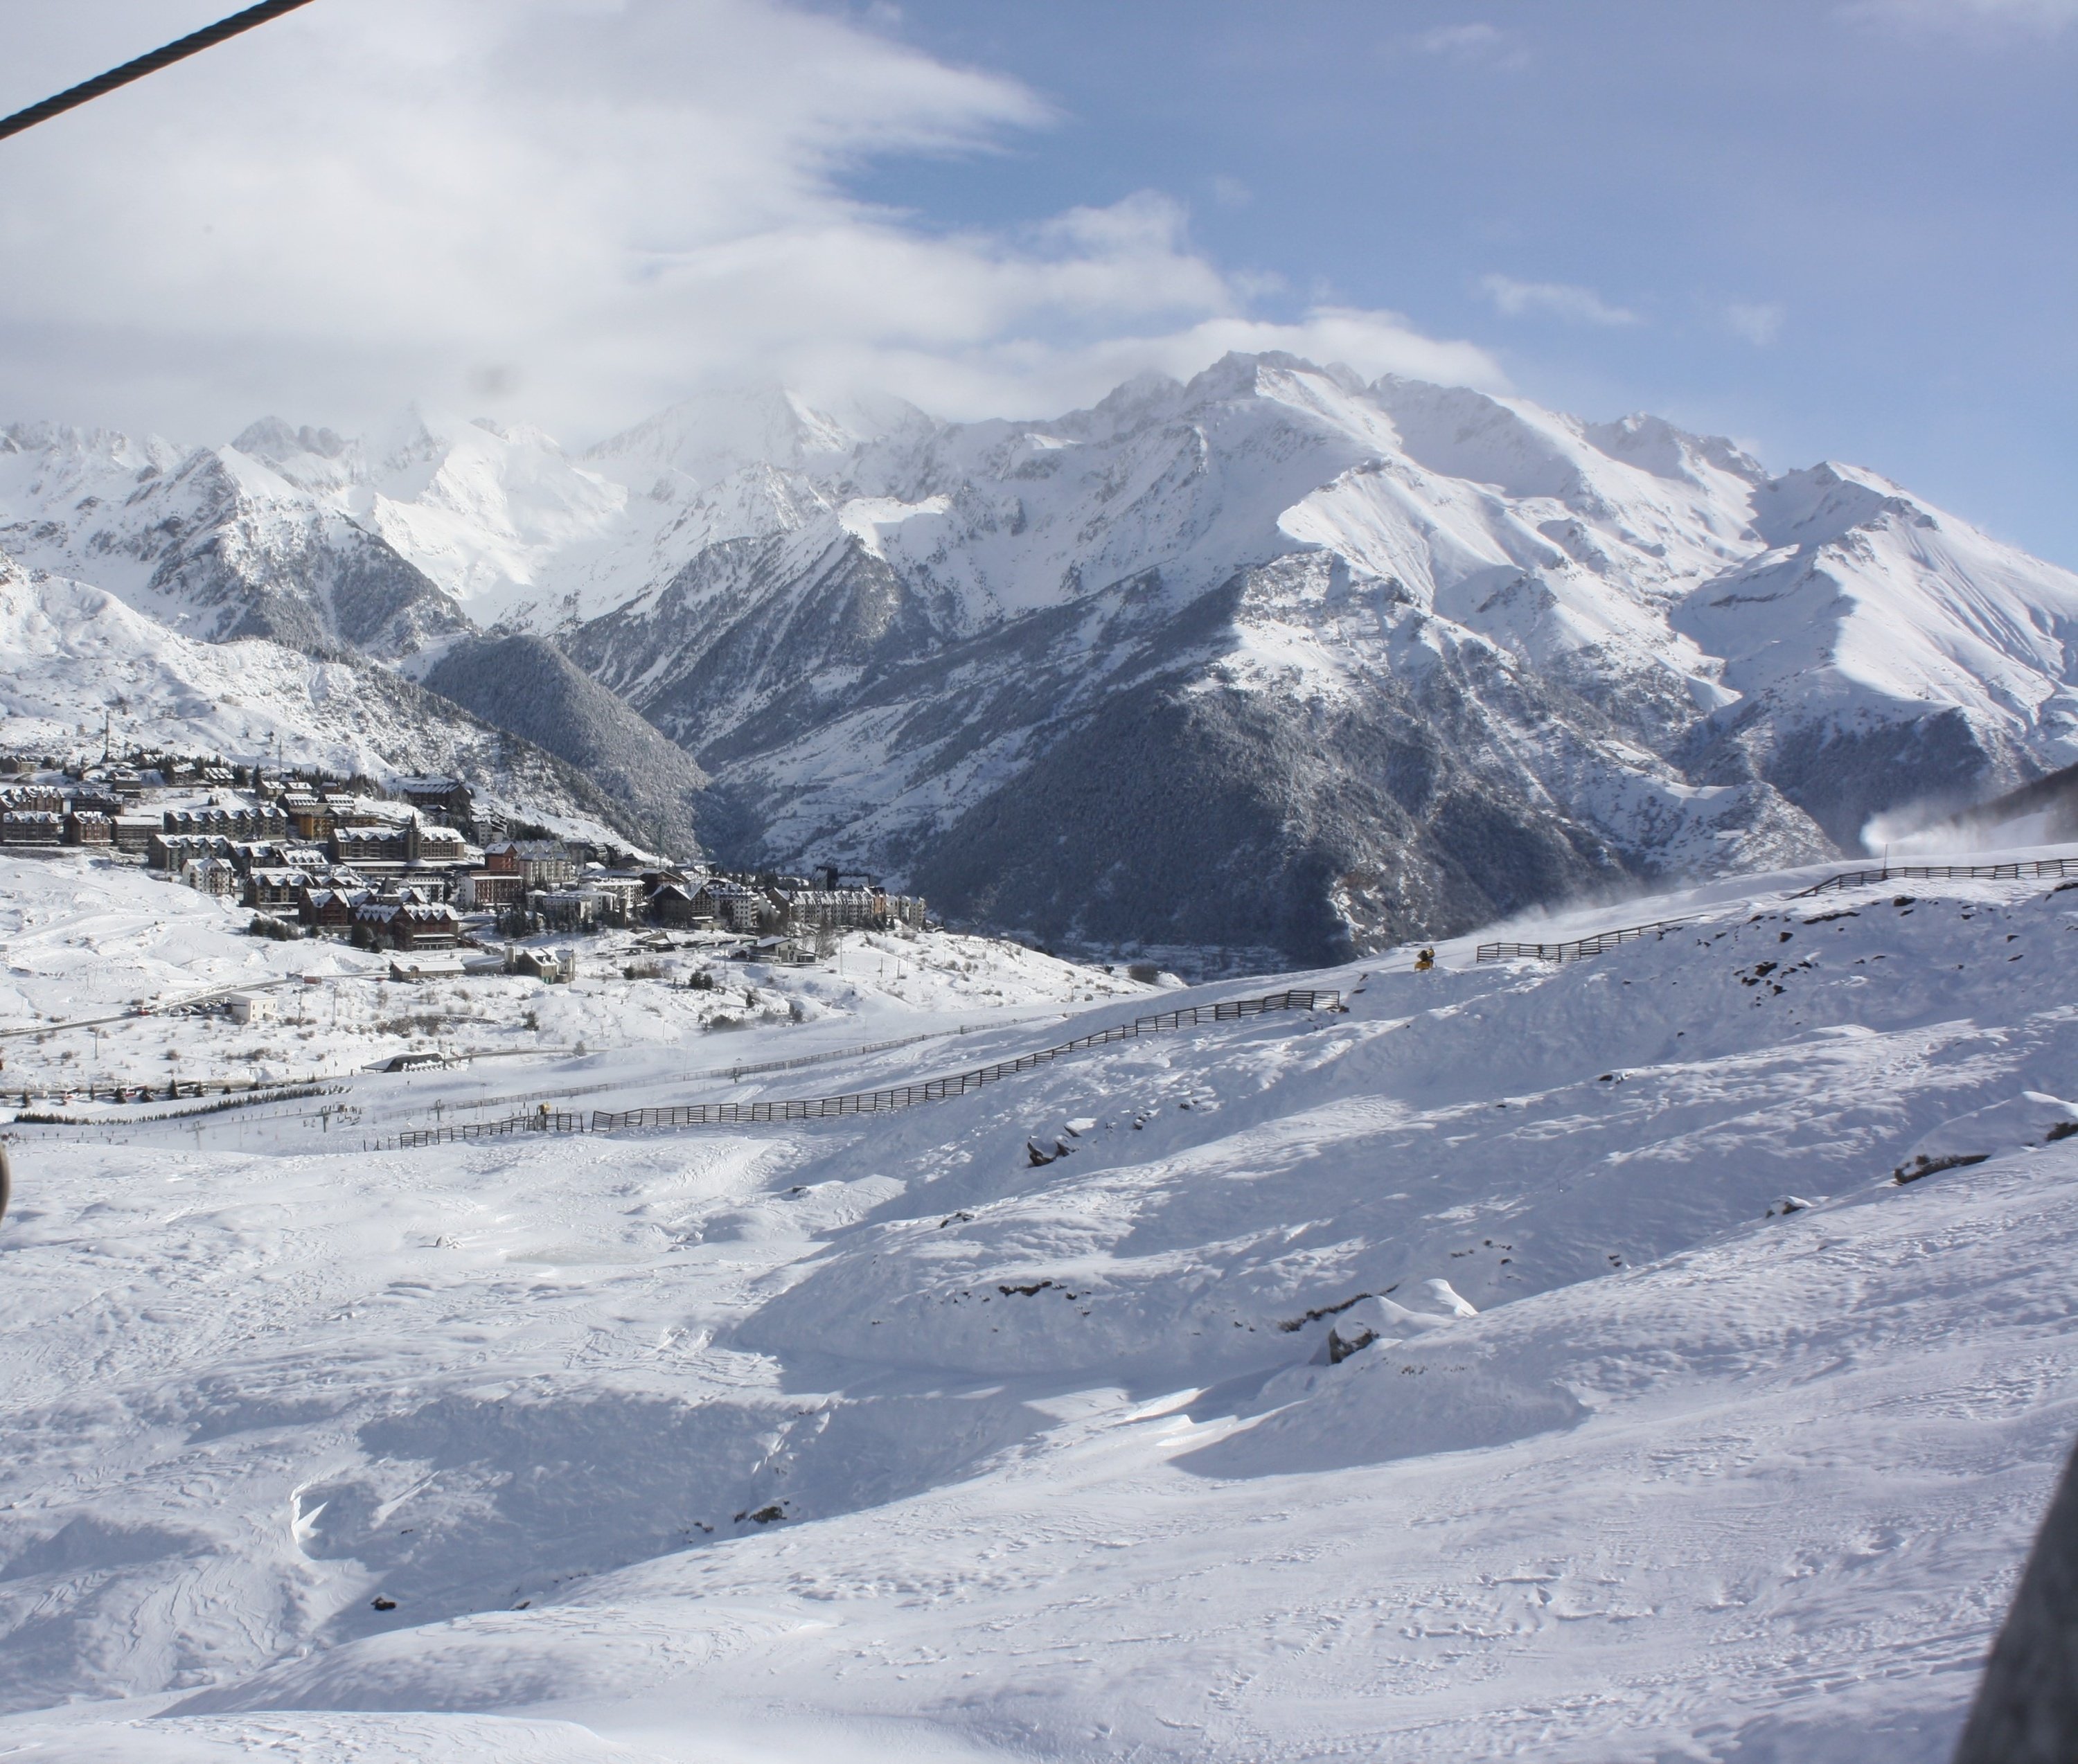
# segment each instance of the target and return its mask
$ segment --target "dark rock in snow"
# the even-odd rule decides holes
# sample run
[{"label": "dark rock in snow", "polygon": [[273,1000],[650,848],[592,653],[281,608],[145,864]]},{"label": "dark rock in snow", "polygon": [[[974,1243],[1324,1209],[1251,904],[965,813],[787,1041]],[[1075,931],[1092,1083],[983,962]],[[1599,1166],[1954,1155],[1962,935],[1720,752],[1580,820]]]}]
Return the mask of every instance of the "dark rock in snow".
[{"label": "dark rock in snow", "polygon": [[2065,1764],[2078,1754],[2078,1453],[2073,1453],[2041,1526],[2010,1610],[1997,1637],[1955,1757],[1955,1764]]}]

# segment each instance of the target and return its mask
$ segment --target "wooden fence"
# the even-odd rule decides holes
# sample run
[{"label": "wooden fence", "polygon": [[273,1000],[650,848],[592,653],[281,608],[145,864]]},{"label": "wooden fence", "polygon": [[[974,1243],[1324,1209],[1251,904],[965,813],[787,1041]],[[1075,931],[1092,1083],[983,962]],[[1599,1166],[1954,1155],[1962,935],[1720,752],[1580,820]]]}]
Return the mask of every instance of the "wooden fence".
[{"label": "wooden fence", "polygon": [[[2018,879],[2048,875],[2059,877],[2078,876],[2078,857],[1977,865],[1895,865],[1837,874],[1788,897],[1802,899],[1830,891],[1888,882],[1892,880]],[[1659,937],[1689,922],[1675,920],[1629,927],[1558,943],[1492,942],[1476,946],[1477,961],[1522,957],[1562,961],[1595,955],[1621,943],[1650,936]]]},{"label": "wooden fence", "polygon": [[347,1074],[336,1072],[275,1078],[167,1079],[156,1083],[140,1081],[133,1084],[87,1083],[76,1086],[0,1091],[0,1097],[20,1096],[19,1107],[70,1106],[81,1103],[145,1103],[293,1089],[303,1091],[336,1082]]},{"label": "wooden fence", "polygon": [[394,1142],[401,1149],[534,1131],[563,1133],[769,1123],[878,1113],[953,1098],[1086,1049],[1204,1024],[1234,1021],[1272,1011],[1339,1008],[1342,996],[1338,990],[1294,989],[1263,997],[1184,1007],[1142,1018],[966,1073],[870,1091],[816,1099],[689,1104],[592,1112],[590,1116],[543,1110],[497,1121],[405,1132]]},{"label": "wooden fence", "polygon": [[1900,865],[1842,873],[1830,877],[1789,898],[1803,899],[1830,891],[1888,882],[1893,879],[1938,880],[1976,879],[2017,879],[2047,875],[2062,877],[2078,875],[2078,858],[2056,858],[1981,865]]},{"label": "wooden fence", "polygon": [[1530,958],[1562,962],[1593,956],[1621,944],[1650,936],[1657,939],[1687,924],[1688,920],[1658,921],[1598,933],[1570,940],[1550,943],[1494,942],[1477,945],[1475,959],[1480,962],[1513,958]]},{"label": "wooden fence", "polygon": [[493,1121],[466,1123],[420,1130],[404,1130],[392,1141],[378,1142],[376,1149],[388,1143],[405,1149],[437,1144],[501,1137],[528,1132],[565,1133],[589,1132],[590,1125],[581,1112],[551,1111],[545,1107],[534,1112],[510,1116]]}]

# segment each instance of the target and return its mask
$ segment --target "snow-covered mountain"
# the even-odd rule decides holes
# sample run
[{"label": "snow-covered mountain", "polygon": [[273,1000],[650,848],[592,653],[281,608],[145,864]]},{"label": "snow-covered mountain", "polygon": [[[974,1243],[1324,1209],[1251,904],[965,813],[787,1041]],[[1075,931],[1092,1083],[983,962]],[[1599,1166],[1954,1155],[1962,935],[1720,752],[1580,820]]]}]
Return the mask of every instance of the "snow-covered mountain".
[{"label": "snow-covered mountain", "polygon": [[[1750,867],[1853,844],[1871,814],[1913,797],[1980,794],[2078,756],[2070,703],[2078,578],[2015,553],[1869,473],[1827,465],[1776,479],[1734,446],[1645,418],[1592,426],[1514,400],[1263,357],[1230,357],[1187,385],[1148,377],[1051,423],[897,426],[831,464],[750,461],[710,484],[679,528],[699,543],[677,573],[564,636],[577,658],[703,759],[774,857],[822,849],[903,873],[949,905],[1058,937],[1329,949],[1417,930],[1433,931],[1627,875]],[[762,531],[719,537],[750,500],[766,511]]]},{"label": "snow-covered mountain", "polygon": [[[396,657],[469,625],[449,596],[333,498],[318,497],[234,445],[183,453],[163,440],[43,426],[0,432],[0,548],[32,568],[93,583],[184,636],[217,641],[261,636],[310,650]],[[315,444],[346,445],[305,433]]]},{"label": "snow-covered mountain", "polygon": [[[478,715],[405,673],[468,683],[482,646],[465,606],[471,584],[541,545],[553,524],[537,472],[524,519],[481,494],[487,456],[501,469],[554,448],[462,424],[459,436],[415,418],[378,452],[329,432],[261,421],[228,446],[186,452],[164,440],[39,426],[0,432],[0,728],[15,745],[69,752],[111,711],[129,738],[254,757],[282,736],[285,752],[372,773],[459,769],[527,817],[689,855],[698,849],[691,806],[704,782],[697,765],[553,653],[486,682]],[[588,484],[565,467],[558,486],[577,508],[561,536],[597,513],[572,486]],[[596,505],[618,508],[618,487],[588,483]],[[384,536],[391,528],[414,549],[409,558]]]},{"label": "snow-covered mountain", "polygon": [[[945,424],[893,402],[829,414],[776,390],[683,404],[574,458],[541,432],[415,412],[387,438],[358,442],[270,420],[201,453],[69,431],[14,429],[0,457],[0,548],[100,585],[182,631],[348,643],[428,679],[471,627],[547,638],[699,761],[727,855],[745,861],[840,860],[925,890],[949,911],[1073,942],[1276,949],[1313,959],[1635,878],[1757,867],[1857,845],[1871,816],[1915,800],[1972,801],[2078,759],[2078,576],[2014,551],[1871,473],[1831,463],[1775,477],[1739,448],[1643,416],[1589,424],[1530,403],[1268,356],[1228,357],[1187,383],[1143,376],[1089,409],[1045,421]],[[440,687],[496,721],[494,669],[468,667]]]},{"label": "snow-covered mountain", "polygon": [[104,590],[66,578],[31,572],[0,553],[0,745],[11,751],[61,755],[98,747],[106,712],[127,743],[253,757],[277,753],[351,774],[452,774],[472,779],[485,806],[583,838],[651,844],[657,818],[642,815],[535,743],[473,717],[454,703],[362,658],[317,656],[258,636],[211,644],[177,634]]}]

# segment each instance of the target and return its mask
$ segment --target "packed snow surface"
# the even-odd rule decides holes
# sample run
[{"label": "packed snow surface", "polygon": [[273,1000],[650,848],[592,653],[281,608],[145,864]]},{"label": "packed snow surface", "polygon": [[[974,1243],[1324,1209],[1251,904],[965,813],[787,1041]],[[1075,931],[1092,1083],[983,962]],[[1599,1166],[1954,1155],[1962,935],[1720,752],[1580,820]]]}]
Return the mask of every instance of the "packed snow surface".
[{"label": "packed snow surface", "polygon": [[[598,970],[559,1003],[603,1050],[338,1081],[364,1123],[332,1138],[308,1099],[162,1123],[14,1128],[18,1206],[0,1231],[6,1437],[0,1510],[0,1752],[52,1759],[1943,1759],[2078,1414],[2071,1270],[2078,1257],[2078,895],[2043,881],[1892,883],[1798,899],[1810,872],[1725,883],[1550,922],[1546,938],[1653,920],[1680,927],[1578,964],[1474,963],[1470,941],[1301,978],[1347,1005],[1154,1034],[1067,1057],[966,1097],[894,1115],[678,1133],[525,1136],[407,1151],[371,1149],[381,1120],[580,1083],[646,1100],[816,1095],[982,1064],[1173,1003],[1266,993],[1283,979],[1162,992],[976,940],[899,940],[757,986],[812,1008],[730,1033],[695,1028],[667,981]],[[6,864],[15,1020],[116,996],[219,979],[233,940],[190,909],[147,928],[148,883],[80,864]],[[724,1070],[805,1053],[820,1061],[732,1079]]]}]

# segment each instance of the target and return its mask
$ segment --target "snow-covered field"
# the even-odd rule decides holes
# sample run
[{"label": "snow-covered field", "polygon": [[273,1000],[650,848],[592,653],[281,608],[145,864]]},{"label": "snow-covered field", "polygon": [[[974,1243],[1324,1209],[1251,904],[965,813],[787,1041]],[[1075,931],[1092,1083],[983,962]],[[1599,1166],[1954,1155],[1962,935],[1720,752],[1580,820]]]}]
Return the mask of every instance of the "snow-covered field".
[{"label": "snow-covered field", "polygon": [[[1536,936],[1680,917],[1684,928],[1570,966],[1472,963],[1470,942],[1319,975],[1348,1010],[1266,1016],[1093,1049],[964,1098],[892,1116],[695,1132],[515,1138],[396,1153],[311,1132],[305,1103],[116,1128],[15,1128],[17,1207],[1,1228],[0,1754],[58,1759],[1386,1759],[1940,1760],[2078,1417],[2078,1137],[2051,1138],[2078,1114],[2078,894],[2044,882],[1909,883],[1792,899],[1818,873],[1737,882],[1550,922]],[[604,974],[530,998],[543,1042],[589,1050],[342,1081],[369,1120],[565,1083],[654,1100],[823,1094],[981,1063],[1144,1011],[1148,990],[977,940],[888,942],[831,970],[764,979],[786,1015],[726,1035],[693,1027],[713,997]],[[317,950],[236,937],[223,911],[119,870],[7,865],[9,1020],[275,971]],[[741,1079],[696,1074],[807,1053],[828,1061]],[[1161,1003],[1271,990],[1261,979],[1164,994]],[[846,1056],[843,1049],[936,1030],[945,1040]],[[482,1036],[524,1032],[486,1002]],[[344,1006],[368,1057],[391,1047]],[[303,992],[409,991],[354,979]]]},{"label": "snow-covered field", "polygon": [[[417,1110],[451,1094],[463,1103],[478,1091],[601,1085],[782,1058],[937,1030],[984,1026],[1114,998],[1145,998],[1152,989],[1009,944],[948,933],[848,933],[829,961],[801,970],[726,960],[734,940],[634,931],[577,938],[535,937],[534,945],[578,952],[579,978],[569,985],[503,973],[402,984],[389,979],[392,958],[332,940],[275,942],[247,934],[252,911],[157,879],[133,863],[69,854],[0,859],[0,1103],[26,1088],[36,1095],[117,1085],[346,1077],[397,1054],[430,1051],[501,1061],[458,1077],[420,1075],[392,1086]],[[270,1001],[265,1020],[239,1024],[207,1003],[240,988]],[[716,981],[712,990],[691,990],[686,982],[703,971]],[[783,1045],[743,1032],[785,1027]],[[138,1111],[108,1109],[111,1123]]]}]

